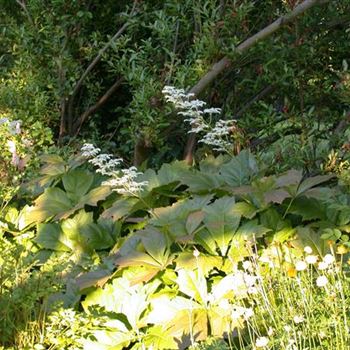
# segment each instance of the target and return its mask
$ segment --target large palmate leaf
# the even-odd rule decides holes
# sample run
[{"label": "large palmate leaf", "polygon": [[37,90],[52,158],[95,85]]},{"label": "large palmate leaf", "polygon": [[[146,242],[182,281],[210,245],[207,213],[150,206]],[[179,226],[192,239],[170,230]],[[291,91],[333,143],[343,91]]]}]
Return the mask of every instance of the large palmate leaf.
[{"label": "large palmate leaf", "polygon": [[235,187],[245,185],[250,183],[253,178],[257,175],[259,170],[255,159],[253,155],[248,151],[245,150],[241,152],[229,162],[223,165],[220,170],[221,177],[223,178],[225,182],[228,186]]},{"label": "large palmate leaf", "polygon": [[184,251],[184,252],[179,253],[176,259],[176,269],[183,269],[193,271],[191,270],[199,269],[206,276],[208,276],[209,272],[216,268],[220,268],[223,262],[221,257],[217,256],[212,256],[201,253],[195,257],[192,252],[188,252]]},{"label": "large palmate leaf", "polygon": [[31,220],[28,224],[34,222],[40,223],[51,217],[63,212],[68,211],[72,206],[72,202],[64,191],[59,188],[49,188],[44,191],[44,193],[37,198],[34,203],[35,205],[30,210],[30,220]]},{"label": "large palmate leaf", "polygon": [[219,188],[223,185],[223,181],[219,175],[215,173],[205,173],[197,170],[191,169],[192,170],[183,171],[181,175],[181,184],[188,186],[188,190],[193,193],[207,193]]},{"label": "large palmate leaf", "polygon": [[37,235],[34,240],[39,246],[45,249],[60,251],[68,251],[70,250],[69,246],[65,245],[63,237],[64,234],[59,224],[55,223],[45,223],[37,225]]},{"label": "large palmate leaf", "polygon": [[202,305],[206,305],[208,299],[207,282],[203,273],[200,269],[192,270],[180,269],[178,272],[178,276],[176,281],[178,285],[181,292],[187,295],[195,300]]},{"label": "large palmate leaf", "polygon": [[[233,197],[223,197],[218,199],[213,203],[205,207],[203,210],[205,214],[203,221],[207,229],[210,234],[210,237],[205,237],[215,242],[220,251],[222,255],[226,255],[229,245],[229,244],[238,227],[240,222],[241,216],[236,213],[234,209],[235,207],[235,201]],[[200,231],[197,236],[200,237],[205,235],[205,231]]]},{"label": "large palmate leaf", "polygon": [[236,232],[235,237],[235,239],[245,240],[246,241],[255,240],[255,238],[259,238],[264,236],[264,234],[272,230],[256,223],[259,221],[255,220],[251,220],[247,222],[246,222],[242,225],[239,228]]},{"label": "large palmate leaf", "polygon": [[63,176],[62,180],[64,188],[69,198],[74,202],[78,202],[79,199],[87,193],[91,186],[94,180],[94,175],[89,172],[85,170],[80,169],[76,169],[70,171]]},{"label": "large palmate leaf", "polygon": [[106,227],[100,226],[93,221],[93,213],[91,212],[88,213],[82,210],[72,218],[64,220],[61,226],[65,237],[69,240],[75,243],[72,248],[77,245],[84,250],[99,250],[109,248],[114,245],[115,242],[111,231]]},{"label": "large palmate leaf", "polygon": [[[154,210],[154,217],[150,221],[151,224],[157,227],[161,227],[163,232],[167,232],[174,238],[185,236],[194,231],[191,232],[187,231],[194,228],[188,220],[189,215],[202,209],[212,199],[212,195],[208,195],[200,196],[193,196],[193,199],[189,199],[181,200],[177,202],[170,206],[158,208]],[[197,217],[197,224],[199,224]]]},{"label": "large palmate leaf", "polygon": [[190,345],[184,340],[187,338],[182,336],[186,335],[193,334],[196,341],[203,340],[207,337],[207,324],[208,320],[205,307],[194,300],[179,296],[173,297],[167,294],[162,294],[151,299],[151,310],[145,318],[145,322],[157,325],[160,324],[167,328],[167,333],[173,336],[179,345],[179,348],[184,349]]},{"label": "large palmate leaf", "polygon": [[127,278],[115,278],[111,284],[105,285],[103,289],[99,288],[88,294],[82,304],[85,310],[88,311],[89,306],[96,305],[102,306],[108,311],[124,314],[126,317],[133,330],[138,330],[144,324],[141,317],[149,304],[149,299],[158,287],[160,282],[158,281],[153,281],[146,284],[147,285],[137,284],[131,286]]},{"label": "large palmate leaf", "polygon": [[320,232],[315,230],[310,227],[296,227],[296,239],[290,242],[293,247],[298,248],[302,251],[305,246],[310,246],[314,252],[320,254],[322,257],[328,250],[329,252],[329,247],[326,240],[322,239]]},{"label": "large palmate leaf", "polygon": [[142,347],[146,346],[148,350],[149,349],[170,350],[174,349],[178,349],[178,343],[174,339],[174,338],[166,328],[162,325],[157,325],[152,327],[148,327],[146,333],[143,337],[142,342]]},{"label": "large palmate leaf", "polygon": [[122,198],[115,201],[113,205],[109,208],[104,211],[101,215],[101,217],[105,218],[109,218],[115,220],[117,220],[128,215],[132,213],[135,206],[139,201],[137,198],[129,197],[125,197],[127,198]]}]

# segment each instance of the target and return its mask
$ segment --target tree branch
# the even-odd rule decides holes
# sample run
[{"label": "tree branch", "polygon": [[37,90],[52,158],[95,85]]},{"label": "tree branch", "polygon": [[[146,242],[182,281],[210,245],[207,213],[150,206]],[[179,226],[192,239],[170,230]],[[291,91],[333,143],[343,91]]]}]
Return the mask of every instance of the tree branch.
[{"label": "tree branch", "polygon": [[105,104],[108,100],[121,85],[123,83],[124,79],[125,78],[119,78],[107,91],[97,102],[97,103],[90,107],[85,111],[81,114],[81,115],[76,121],[73,126],[75,131],[75,137],[79,134],[81,127],[88,117],[94,113]]},{"label": "tree branch", "polygon": [[[292,21],[309,9],[316,5],[323,4],[330,0],[306,0],[297,6],[289,13],[281,17],[257,33],[241,43],[234,49],[234,53],[242,53],[250,48],[259,41],[263,40],[278,30],[284,25]],[[227,57],[223,57],[221,60],[214,64],[211,68],[199,81],[196,85],[191,88],[189,92],[198,95],[224,71],[232,66],[233,62]],[[184,159],[189,163],[192,163],[194,149],[196,141],[196,137],[195,134],[191,134],[188,139],[185,149]]]},{"label": "tree branch", "polygon": [[[68,109],[69,119],[71,124],[72,124],[73,112],[73,108],[74,100],[78,92],[82,86],[84,81],[88,75],[91,71],[101,59],[103,55],[106,51],[112,44],[115,40],[123,34],[131,22],[127,21],[123,25],[109,41],[105,45],[99,52],[98,54],[86,69],[76,84],[73,90],[69,99]],[[134,16],[136,12],[136,6],[139,0],[134,0],[132,9],[130,13],[130,17]],[[68,128],[71,129],[72,125]]]}]

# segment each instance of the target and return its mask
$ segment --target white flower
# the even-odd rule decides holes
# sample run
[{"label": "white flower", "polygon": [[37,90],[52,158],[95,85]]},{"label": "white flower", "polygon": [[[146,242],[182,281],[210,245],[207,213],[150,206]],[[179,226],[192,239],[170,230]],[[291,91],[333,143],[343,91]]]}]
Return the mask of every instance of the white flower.
[{"label": "white flower", "polygon": [[329,264],[323,261],[321,262],[319,262],[318,267],[319,270],[326,270],[329,266]]},{"label": "white flower", "polygon": [[271,336],[273,335],[274,331],[272,327],[269,327],[268,331],[267,332],[268,335]]},{"label": "white flower", "polygon": [[307,267],[307,265],[305,261],[297,261],[295,265],[295,269],[298,271],[302,271],[306,269]]},{"label": "white flower", "polygon": [[318,258],[316,255],[309,255],[305,257],[305,261],[309,264],[315,264],[317,262]]},{"label": "white flower", "polygon": [[308,254],[312,254],[313,251],[311,247],[309,246],[305,246],[304,248],[304,252]]},{"label": "white flower", "polygon": [[253,309],[251,308],[247,308],[245,312],[244,313],[244,319],[247,320],[252,317],[253,317],[254,313]]},{"label": "white flower", "polygon": [[196,248],[193,252],[193,256],[197,258],[200,254],[200,253]]},{"label": "white flower", "polygon": [[251,261],[247,260],[245,260],[242,265],[244,270],[250,270],[252,269],[252,265]]},{"label": "white flower", "polygon": [[319,276],[316,281],[316,285],[319,287],[323,287],[327,285],[328,281],[327,277],[325,276]]},{"label": "white flower", "polygon": [[335,260],[334,256],[330,254],[326,254],[323,258],[323,261],[329,265],[335,262]]},{"label": "white flower", "polygon": [[305,320],[303,316],[296,315],[298,316],[294,316],[293,321],[298,324],[304,322],[304,320]]},{"label": "white flower", "polygon": [[267,337],[260,337],[256,339],[256,344],[255,344],[257,348],[263,348],[267,346],[269,341]]},{"label": "white flower", "polygon": [[89,158],[94,157],[101,151],[100,149],[95,147],[94,145],[89,143],[85,143],[81,148],[83,158],[84,157]]}]

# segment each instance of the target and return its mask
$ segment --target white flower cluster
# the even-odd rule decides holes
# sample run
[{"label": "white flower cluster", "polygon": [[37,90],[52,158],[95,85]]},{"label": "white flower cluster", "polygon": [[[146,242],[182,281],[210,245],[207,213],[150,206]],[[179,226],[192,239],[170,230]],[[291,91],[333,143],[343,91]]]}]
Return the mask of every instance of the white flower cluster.
[{"label": "white flower cluster", "polygon": [[233,120],[220,120],[216,122],[214,128],[210,131],[206,133],[206,135],[198,142],[201,142],[214,147],[213,149],[219,151],[229,152],[230,149],[232,149],[232,142],[228,141],[231,130],[234,125],[235,121]]},{"label": "white flower cluster", "polygon": [[87,161],[98,168],[95,171],[111,178],[101,184],[105,186],[110,186],[112,190],[120,194],[138,196],[141,190],[148,185],[148,181],[138,182],[136,181],[137,177],[143,173],[137,171],[137,168],[133,166],[127,169],[118,169],[123,161],[121,158],[113,158],[113,156],[109,154],[99,154],[101,150],[93,145],[91,144],[84,144],[81,149],[83,158],[92,158]]},{"label": "white flower cluster", "polygon": [[229,141],[232,128],[236,121],[234,120],[221,120],[217,121],[214,127],[211,127],[210,123],[207,123],[204,116],[209,114],[210,120],[214,114],[221,114],[221,108],[203,108],[206,104],[205,102],[197,99],[193,99],[194,94],[188,93],[187,95],[183,89],[177,89],[171,86],[165,86],[162,91],[165,97],[166,101],[174,104],[175,108],[181,111],[177,113],[186,117],[185,121],[189,122],[191,129],[188,133],[195,133],[206,132],[206,134],[199,142],[215,147],[214,150],[228,152],[232,149],[232,142]]}]

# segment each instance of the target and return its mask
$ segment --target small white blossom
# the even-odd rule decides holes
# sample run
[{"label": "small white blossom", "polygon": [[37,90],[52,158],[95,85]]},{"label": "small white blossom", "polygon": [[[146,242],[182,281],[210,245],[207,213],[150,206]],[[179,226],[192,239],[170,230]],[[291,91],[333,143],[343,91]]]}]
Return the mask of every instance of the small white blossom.
[{"label": "small white blossom", "polygon": [[247,260],[245,260],[242,264],[243,269],[246,270],[250,270],[252,269],[252,265],[251,261]]},{"label": "small white blossom", "polygon": [[202,108],[207,104],[204,102],[196,99],[192,99],[194,95],[192,94],[186,94],[183,89],[177,89],[171,86],[165,86],[162,91],[165,96],[166,101],[174,104],[175,108],[181,110],[177,113],[186,117],[185,121],[189,123],[191,128],[187,133],[199,133],[205,131],[206,133],[204,137],[199,142],[212,146],[215,150],[219,151],[230,152],[232,148],[232,142],[228,139],[230,139],[231,130],[235,122],[234,120],[218,120],[213,128],[207,123],[203,117],[204,114],[208,114],[211,116],[214,114],[221,114],[221,108]]},{"label": "small white blossom", "polygon": [[303,316],[296,315],[295,317],[294,315],[293,321],[297,324],[304,322],[304,320],[305,320]]},{"label": "small white blossom", "polygon": [[297,261],[295,265],[295,269],[298,271],[302,271],[306,269],[307,269],[307,265],[305,261]]},{"label": "small white blossom", "polygon": [[313,251],[311,247],[309,246],[305,246],[304,248],[304,252],[308,254],[312,254]]},{"label": "small white blossom", "polygon": [[269,342],[268,338],[266,337],[260,337],[256,339],[256,344],[255,344],[257,348],[263,348],[267,346]]},{"label": "small white blossom", "polygon": [[319,261],[318,268],[320,270],[326,270],[329,266],[329,264],[323,261],[321,261],[320,263]]},{"label": "small white blossom", "polygon": [[82,156],[88,158],[95,157],[101,150],[93,145],[89,143],[85,143],[81,148],[82,154]]},{"label": "small white blossom", "polygon": [[309,255],[305,257],[305,261],[309,264],[315,264],[317,262],[318,258],[316,255]]},{"label": "small white blossom", "polygon": [[198,256],[199,258],[200,253],[196,248],[193,252],[193,256],[197,258]]},{"label": "small white blossom", "polygon": [[319,276],[316,281],[316,285],[319,287],[324,287],[328,284],[328,280],[326,276]]},{"label": "small white blossom", "polygon": [[88,162],[97,167],[96,172],[100,173],[103,175],[111,177],[102,183],[103,186],[108,186],[112,187],[112,191],[122,194],[137,196],[144,187],[148,185],[148,181],[139,182],[135,180],[143,173],[137,171],[137,167],[131,167],[127,169],[118,169],[123,160],[120,158],[113,158],[113,156],[109,154],[99,154],[100,149],[91,144],[84,144],[82,148],[81,147],[83,157],[90,158]]},{"label": "small white blossom", "polygon": [[329,265],[335,262],[335,260],[334,256],[330,254],[326,254],[323,258],[323,261]]}]

